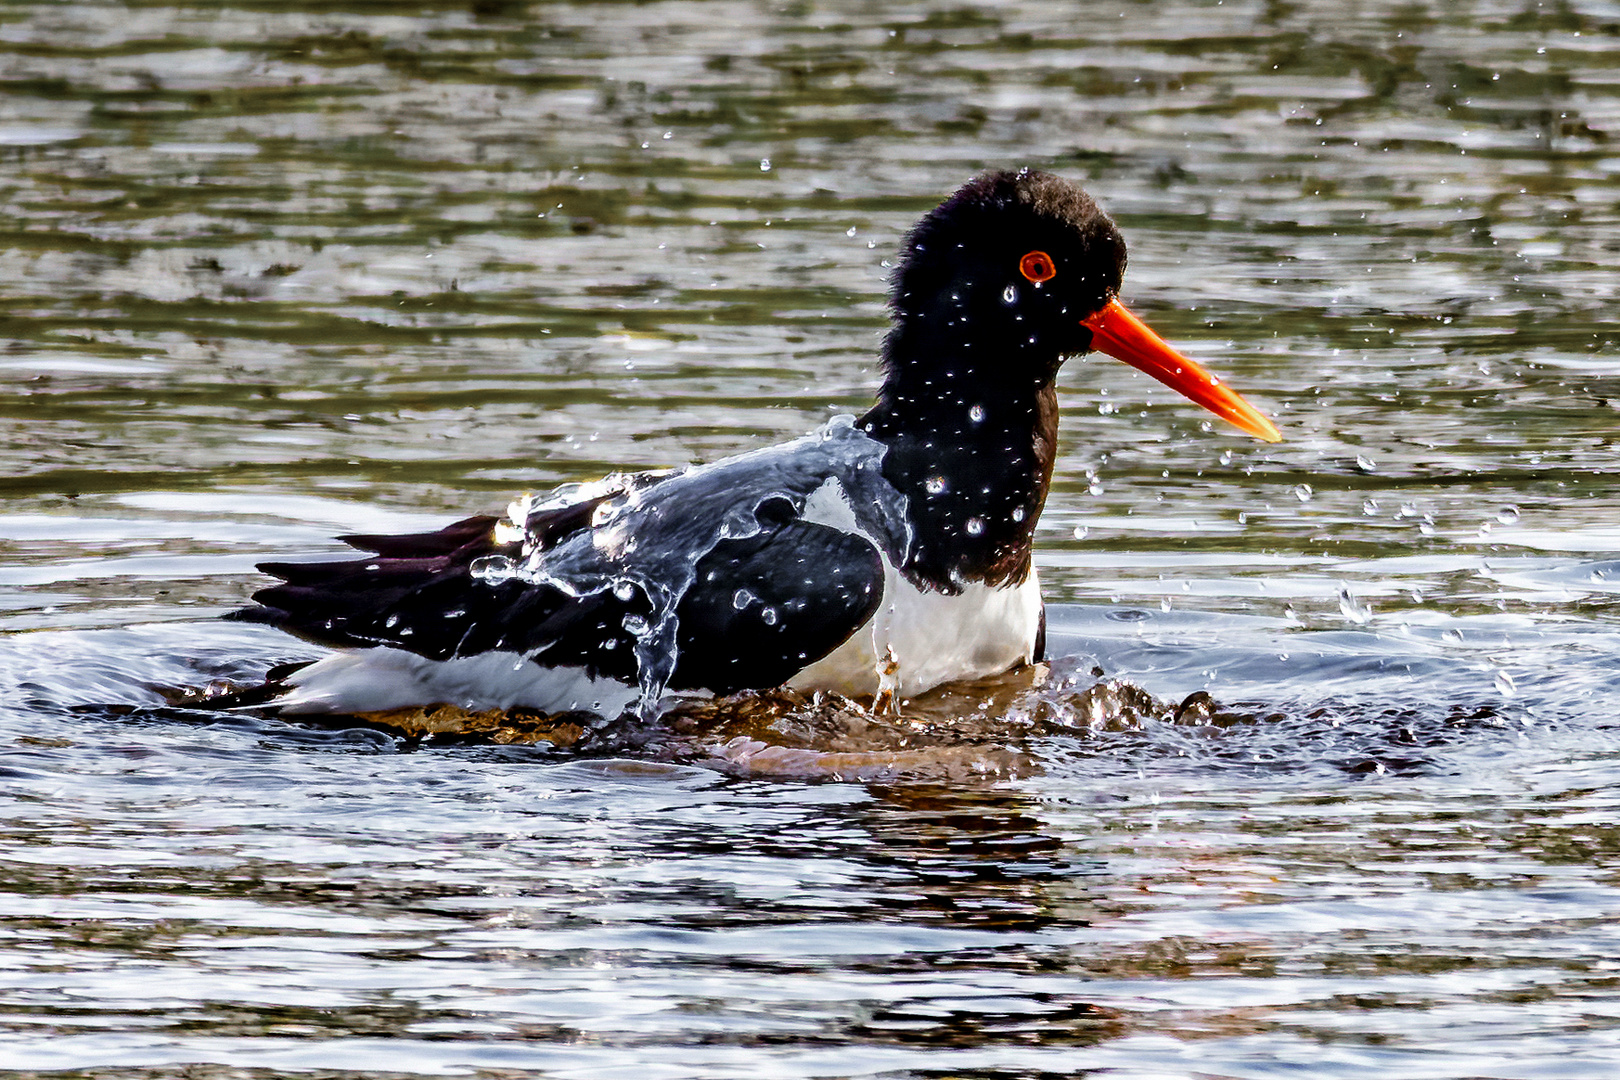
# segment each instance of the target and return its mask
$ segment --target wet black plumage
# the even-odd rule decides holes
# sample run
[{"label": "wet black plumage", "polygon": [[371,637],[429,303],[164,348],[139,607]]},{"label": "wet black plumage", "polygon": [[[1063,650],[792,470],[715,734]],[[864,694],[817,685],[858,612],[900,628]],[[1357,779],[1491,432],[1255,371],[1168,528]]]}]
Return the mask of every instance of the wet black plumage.
[{"label": "wet black plumage", "polygon": [[[637,677],[633,636],[625,627],[627,618],[648,618],[653,607],[644,591],[632,591],[627,599],[611,589],[579,596],[519,579],[490,582],[473,575],[474,562],[489,555],[517,556],[519,545],[494,542],[495,517],[470,517],[434,533],[342,537],[349,545],[375,553],[376,558],[312,563],[267,563],[259,567],[283,582],[253,594],[256,605],[234,614],[236,618],[275,625],[317,643],[338,647],[394,646],[437,660],[492,651],[517,652],[547,666],[578,666],[590,673],[633,684]],[[779,684],[808,663],[822,658],[872,615],[881,598],[882,559],[867,541],[825,526],[785,517],[755,537],[721,541],[698,564],[695,584],[677,607],[679,659],[669,688],[726,691]],[[529,518],[530,533],[553,542],[588,526],[598,499]],[[739,606],[739,590],[752,599]]]}]

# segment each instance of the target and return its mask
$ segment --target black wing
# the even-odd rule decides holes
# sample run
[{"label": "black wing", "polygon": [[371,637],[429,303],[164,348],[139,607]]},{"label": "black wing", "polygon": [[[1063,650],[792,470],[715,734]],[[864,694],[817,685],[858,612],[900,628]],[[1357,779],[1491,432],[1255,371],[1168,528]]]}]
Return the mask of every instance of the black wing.
[{"label": "black wing", "polygon": [[722,541],[697,564],[697,579],[677,607],[679,656],[671,686],[676,689],[704,688],[722,693],[779,686],[803,668],[831,653],[875,614],[883,598],[884,566],[878,551],[864,538],[829,527],[796,519],[748,539]]},{"label": "black wing", "polygon": [[[263,564],[259,568],[283,581],[253,595],[257,604],[233,617],[266,623],[329,646],[393,646],[438,660],[496,650],[521,652],[544,666],[582,666],[592,675],[636,683],[635,638],[625,627],[626,618],[649,616],[653,605],[638,589],[627,597],[611,589],[578,596],[521,578],[493,580],[472,573],[473,562],[488,555],[520,559],[520,544],[496,542],[496,517],[473,517],[431,533],[343,538],[374,557],[340,562]],[[881,601],[884,570],[878,550],[859,536],[783,514],[749,538],[720,540],[696,565],[696,579],[676,607],[678,660],[669,688],[723,691],[778,686],[806,665],[829,654],[872,616]],[[590,525],[598,499],[535,514],[525,523],[530,540],[548,546]]]}]

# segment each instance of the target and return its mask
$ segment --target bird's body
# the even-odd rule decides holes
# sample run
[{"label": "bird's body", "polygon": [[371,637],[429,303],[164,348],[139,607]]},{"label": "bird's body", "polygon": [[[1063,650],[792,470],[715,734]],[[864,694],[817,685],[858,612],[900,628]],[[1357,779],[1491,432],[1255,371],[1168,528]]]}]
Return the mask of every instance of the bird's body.
[{"label": "bird's body", "polygon": [[1262,438],[1277,437],[1268,420],[1143,328],[1115,300],[1124,266],[1124,245],[1111,221],[1078,189],[1055,177],[1028,171],[982,175],[921,221],[909,239],[890,297],[896,324],[886,343],[879,401],[863,418],[841,417],[799,440],[684,470],[614,477],[513,503],[504,519],[472,518],[427,535],[347,538],[375,557],[339,563],[266,565],[284,583],[262,591],[245,614],[345,650],[288,675],[273,690],[286,711],[362,712],[441,703],[473,708],[584,709],[611,715],[634,703],[649,714],[668,690],[721,692],[779,686],[893,698],[1041,659],[1045,620],[1030,551],[1055,461],[1057,406],[1054,379],[1063,358],[1097,347],[1139,367]]}]

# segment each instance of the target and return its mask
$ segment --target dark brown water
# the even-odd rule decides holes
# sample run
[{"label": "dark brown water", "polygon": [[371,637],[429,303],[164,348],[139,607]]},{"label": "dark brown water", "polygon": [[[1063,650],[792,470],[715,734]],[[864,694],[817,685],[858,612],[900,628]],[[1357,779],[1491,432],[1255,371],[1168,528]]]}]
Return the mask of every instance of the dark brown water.
[{"label": "dark brown water", "polygon": [[[1604,1078],[1620,1067],[1620,737],[1619,367],[1613,325],[1620,226],[1620,8],[1598,3],[757,4],[289,3],[14,4],[0,9],[0,908],[0,1070],[58,1077],[1223,1077]],[[1132,247],[1124,300],[1280,420],[1284,444],[1247,442],[1122,366],[1088,359],[1065,370],[1063,443],[1038,555],[1059,657],[1045,682],[1002,680],[926,706],[903,729],[827,712],[733,719],[571,747],[437,739],[167,708],[162,688],[244,678],[317,651],[267,630],[212,622],[260,584],[256,560],[333,552],[331,533],[424,527],[612,468],[684,464],[795,436],[869,399],[887,266],[908,223],[977,169],[1025,163],[1081,179],[1117,217]],[[1172,708],[1203,690],[1220,708]]]}]

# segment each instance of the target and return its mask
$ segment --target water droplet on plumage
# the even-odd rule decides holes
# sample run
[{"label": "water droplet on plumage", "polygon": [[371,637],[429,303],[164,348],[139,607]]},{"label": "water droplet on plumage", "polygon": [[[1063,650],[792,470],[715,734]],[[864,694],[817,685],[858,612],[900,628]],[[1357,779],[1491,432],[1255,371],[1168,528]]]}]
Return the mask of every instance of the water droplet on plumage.
[{"label": "water droplet on plumage", "polygon": [[1341,584],[1339,592],[1339,607],[1342,614],[1348,619],[1358,625],[1364,625],[1372,619],[1372,609],[1370,605],[1358,599],[1352,595],[1347,585]]},{"label": "water droplet on plumage", "polygon": [[986,411],[983,406],[979,404],[974,404],[969,410],[969,417],[972,422],[976,424],[982,423],[986,417]]},{"label": "water droplet on plumage", "polygon": [[726,514],[721,523],[719,534],[722,539],[744,539],[757,535],[761,528],[753,512],[743,508],[738,508]]},{"label": "water droplet on plumage", "polygon": [[971,536],[978,536],[982,534],[984,530],[985,524],[982,518],[976,517],[970,517],[965,524],[965,531]]},{"label": "water droplet on plumage", "polygon": [[1520,512],[1517,506],[1512,505],[1508,505],[1499,509],[1496,516],[1499,523],[1510,525],[1518,522],[1520,518]]},{"label": "water droplet on plumage", "polygon": [[485,582],[496,583],[516,577],[518,572],[516,564],[509,557],[498,555],[490,555],[476,559],[469,565],[469,571],[473,577]]},{"label": "water droplet on plumage", "polygon": [[732,599],[733,607],[737,610],[743,610],[751,604],[757,602],[757,598],[752,592],[745,588],[740,588],[735,591]]},{"label": "water droplet on plumage", "polygon": [[945,491],[947,486],[945,479],[941,476],[936,475],[928,478],[925,482],[925,489],[929,495],[936,495],[941,494]]}]

